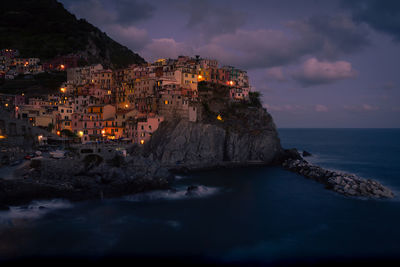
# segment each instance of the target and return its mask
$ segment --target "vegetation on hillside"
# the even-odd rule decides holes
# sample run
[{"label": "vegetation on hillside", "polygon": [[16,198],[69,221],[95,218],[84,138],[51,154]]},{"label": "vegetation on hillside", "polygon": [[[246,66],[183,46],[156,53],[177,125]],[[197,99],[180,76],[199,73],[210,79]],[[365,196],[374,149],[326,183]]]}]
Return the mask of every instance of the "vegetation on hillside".
[{"label": "vegetation on hillside", "polygon": [[[22,57],[38,57],[45,60],[53,58],[59,55],[76,54],[84,54],[88,56],[88,63],[101,63],[107,66],[114,67],[123,67],[135,63],[142,63],[145,61],[141,57],[125,47],[114,41],[105,34],[91,24],[82,19],[78,20],[75,16],[67,11],[62,4],[54,0],[15,0],[13,1],[2,1],[0,12],[0,48],[11,48],[18,49]],[[94,44],[96,48],[97,53],[91,55],[88,49],[88,44]]]},{"label": "vegetation on hillside", "polygon": [[4,80],[2,84],[0,84],[0,93],[9,94],[20,94],[24,93],[28,96],[37,96],[41,95],[58,93],[60,89],[61,84],[67,80],[66,72],[52,72],[50,73],[42,73],[35,75],[18,75],[15,79],[11,80]]},{"label": "vegetation on hillside", "polygon": [[199,93],[201,105],[200,107],[202,111],[201,119],[203,123],[217,124],[228,130],[232,130],[236,132],[242,131],[251,127],[255,126],[261,129],[263,127],[262,122],[271,120],[270,116],[266,113],[260,113],[259,110],[262,109],[261,96],[260,92],[250,92],[248,101],[244,100],[240,101],[231,101],[229,96],[230,88],[227,86],[204,82],[199,82]]}]

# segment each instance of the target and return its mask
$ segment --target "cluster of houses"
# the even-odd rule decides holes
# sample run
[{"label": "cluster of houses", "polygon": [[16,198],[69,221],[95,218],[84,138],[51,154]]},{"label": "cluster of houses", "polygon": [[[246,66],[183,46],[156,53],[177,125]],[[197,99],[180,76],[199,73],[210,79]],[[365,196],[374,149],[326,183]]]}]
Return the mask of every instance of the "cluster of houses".
[{"label": "cluster of houses", "polygon": [[200,103],[199,85],[209,83],[227,87],[231,101],[246,101],[249,97],[250,87],[247,72],[230,66],[219,67],[217,60],[203,59],[198,56],[194,58],[181,56],[176,59],[160,59],[153,63],[148,63],[140,65],[132,65],[126,68],[116,70],[104,69],[101,64],[67,69],[67,82],[61,86],[58,94],[32,98],[27,98],[23,95],[14,96],[0,95],[0,103],[3,107],[12,110],[16,118],[29,120],[32,125],[47,128],[51,131],[61,136],[68,136],[83,143],[100,142],[112,142],[109,140],[117,140],[140,144],[146,143],[164,120],[179,118],[195,122],[198,120]]},{"label": "cluster of houses", "polygon": [[37,74],[45,72],[43,71],[53,70],[64,71],[69,68],[77,67],[78,63],[79,57],[75,55],[61,56],[57,57],[45,62],[41,62],[39,58],[28,58],[20,57],[20,52],[16,49],[0,49],[0,79],[13,80],[17,76],[21,74],[25,75],[30,74],[34,75]]}]

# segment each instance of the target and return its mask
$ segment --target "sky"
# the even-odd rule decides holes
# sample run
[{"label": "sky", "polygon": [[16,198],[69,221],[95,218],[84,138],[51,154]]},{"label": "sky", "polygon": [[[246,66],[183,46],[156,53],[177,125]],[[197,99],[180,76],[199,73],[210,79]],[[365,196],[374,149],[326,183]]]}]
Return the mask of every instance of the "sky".
[{"label": "sky", "polygon": [[151,62],[159,58],[173,58],[184,55],[218,59],[221,65],[231,65],[248,71],[252,89],[261,92],[263,104],[273,116],[276,126],[282,128],[400,128],[400,0],[267,0],[263,1],[249,0],[111,0],[60,0],[68,11],[98,27],[112,38]]}]

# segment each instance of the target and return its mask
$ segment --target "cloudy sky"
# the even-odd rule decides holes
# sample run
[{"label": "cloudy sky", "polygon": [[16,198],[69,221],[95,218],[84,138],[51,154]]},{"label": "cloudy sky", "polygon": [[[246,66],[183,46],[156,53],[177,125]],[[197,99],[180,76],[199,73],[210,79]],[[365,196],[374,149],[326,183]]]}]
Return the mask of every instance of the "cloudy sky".
[{"label": "cloudy sky", "polygon": [[268,0],[264,1],[250,0],[153,0],[61,0],[65,7],[79,18],[84,18],[105,32],[114,39],[138,53],[148,61],[181,55],[200,55],[206,58],[217,58],[221,64],[233,65],[248,71],[253,88],[261,92],[264,105],[273,116],[278,127],[400,127],[400,1],[394,0],[301,0]]}]

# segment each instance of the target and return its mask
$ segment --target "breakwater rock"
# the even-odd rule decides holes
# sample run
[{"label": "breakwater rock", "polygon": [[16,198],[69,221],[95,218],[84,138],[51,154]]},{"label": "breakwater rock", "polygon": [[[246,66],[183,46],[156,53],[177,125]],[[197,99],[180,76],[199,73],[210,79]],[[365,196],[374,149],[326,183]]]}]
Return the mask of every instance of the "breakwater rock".
[{"label": "breakwater rock", "polygon": [[288,170],[299,174],[319,182],[327,186],[326,188],[347,196],[375,198],[393,198],[394,194],[387,188],[378,182],[370,179],[365,179],[352,174],[344,173],[336,171],[327,170],[317,166],[313,165],[302,159],[289,159],[291,158],[285,160],[282,164],[283,167]]}]

